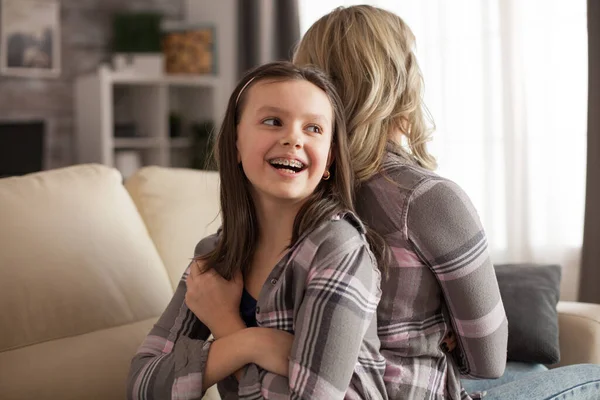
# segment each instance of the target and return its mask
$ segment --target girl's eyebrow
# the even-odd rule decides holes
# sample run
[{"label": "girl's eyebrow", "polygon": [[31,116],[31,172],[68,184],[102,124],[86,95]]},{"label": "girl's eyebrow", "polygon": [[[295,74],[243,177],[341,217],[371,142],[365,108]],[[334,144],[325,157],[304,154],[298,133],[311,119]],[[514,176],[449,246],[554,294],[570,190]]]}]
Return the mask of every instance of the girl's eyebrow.
[{"label": "girl's eyebrow", "polygon": [[[286,116],[289,116],[291,113],[288,111],[279,107],[266,105],[261,107],[257,109],[257,113],[267,112],[267,113],[271,112]],[[303,118],[318,122],[322,124],[329,124],[331,123],[327,117],[321,114],[308,113],[302,115]]]}]

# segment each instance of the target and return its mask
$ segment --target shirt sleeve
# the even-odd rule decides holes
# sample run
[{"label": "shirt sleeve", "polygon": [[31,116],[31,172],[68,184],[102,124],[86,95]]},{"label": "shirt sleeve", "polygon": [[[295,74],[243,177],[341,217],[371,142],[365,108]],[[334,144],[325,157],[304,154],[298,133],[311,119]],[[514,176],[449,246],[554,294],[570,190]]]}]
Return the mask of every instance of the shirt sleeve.
[{"label": "shirt sleeve", "polygon": [[493,265],[490,258],[486,236],[476,211],[470,200],[460,187],[451,181],[427,181],[416,189],[410,200],[407,221],[409,238],[419,256],[432,270],[441,287],[458,344],[457,351],[453,352],[461,375],[471,378],[497,378],[503,374],[506,362],[508,326]]},{"label": "shirt sleeve", "polygon": [[[210,335],[210,331],[193,313],[185,304],[186,284],[186,279],[190,271],[191,263],[184,273],[171,300],[166,309],[138,349],[132,360],[128,378],[127,391],[128,399],[134,400],[171,399],[201,399],[205,390],[202,380],[212,340],[207,340]],[[214,242],[214,237],[209,237],[200,242],[195,251],[198,256],[198,248],[202,249]]]},{"label": "shirt sleeve", "polygon": [[[289,363],[289,378],[270,373],[253,364],[247,366],[239,386],[239,399],[285,398],[294,399],[343,399],[347,391],[352,390],[351,379],[360,357],[377,359],[360,348],[367,330],[372,323],[380,295],[380,276],[368,247],[356,234],[356,239],[347,240],[342,247],[335,243],[321,245],[314,258],[308,272],[306,289],[295,319],[295,335]],[[372,351],[378,354],[378,347]],[[368,374],[373,371],[362,371]]]}]

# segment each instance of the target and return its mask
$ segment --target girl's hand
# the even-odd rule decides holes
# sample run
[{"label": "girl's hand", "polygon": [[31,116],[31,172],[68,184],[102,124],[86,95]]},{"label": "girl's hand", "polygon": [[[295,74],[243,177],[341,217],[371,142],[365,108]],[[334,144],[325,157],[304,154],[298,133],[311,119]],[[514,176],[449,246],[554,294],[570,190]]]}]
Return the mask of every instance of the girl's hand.
[{"label": "girl's hand", "polygon": [[219,275],[214,269],[204,272],[204,261],[196,260],[190,265],[190,272],[186,280],[187,289],[185,300],[188,307],[208,328],[215,338],[226,336],[238,330],[244,329],[245,325],[240,316],[239,310],[243,286],[243,280],[240,272],[229,282]]},{"label": "girl's hand", "polygon": [[444,338],[441,344],[441,347],[444,352],[449,353],[453,351],[456,347],[457,343],[456,338],[453,331],[449,331]]},{"label": "girl's hand", "polygon": [[294,335],[281,330],[270,328],[262,328],[249,328],[248,331],[252,335],[253,351],[251,355],[252,362],[264,369],[270,372],[287,377],[289,376],[289,359],[294,338]]}]

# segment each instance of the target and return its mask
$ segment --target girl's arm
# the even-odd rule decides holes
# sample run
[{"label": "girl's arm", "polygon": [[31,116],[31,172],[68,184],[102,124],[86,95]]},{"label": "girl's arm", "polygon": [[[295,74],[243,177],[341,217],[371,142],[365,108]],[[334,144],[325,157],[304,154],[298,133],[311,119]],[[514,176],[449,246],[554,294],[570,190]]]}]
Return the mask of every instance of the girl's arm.
[{"label": "girl's arm", "polygon": [[[385,361],[378,352],[379,344],[376,331],[375,314],[380,295],[380,275],[366,243],[357,233],[355,228],[346,221],[336,221],[337,229],[330,229],[330,235],[322,242],[312,260],[299,254],[294,261],[297,268],[306,268],[305,275],[295,274],[294,279],[306,280],[303,299],[296,299],[294,325],[295,332],[289,363],[289,378],[267,372],[254,364],[247,366],[239,385],[239,399],[281,398],[304,399],[343,399],[347,392],[361,392],[364,388],[351,387],[351,377],[359,369],[365,381],[385,399],[385,389],[382,378],[385,367]],[[372,346],[365,346],[365,337],[370,337]],[[303,261],[310,265],[302,265]]]},{"label": "girl's arm", "polygon": [[490,258],[486,237],[477,213],[467,195],[455,184],[449,181],[436,180],[426,182],[416,189],[410,199],[407,222],[409,238],[413,245],[415,251],[434,273],[442,289],[458,344],[457,361],[461,374],[471,378],[496,378],[502,375],[505,367],[506,359],[508,330],[506,318],[493,265]]},{"label": "girl's arm", "polygon": [[250,336],[241,331],[214,341],[207,340],[211,332],[189,309],[184,302],[186,289],[185,281],[190,269],[188,266],[169,305],[133,357],[128,378],[128,399],[135,399],[200,399],[207,388],[231,374],[251,361],[248,350],[251,346]]}]

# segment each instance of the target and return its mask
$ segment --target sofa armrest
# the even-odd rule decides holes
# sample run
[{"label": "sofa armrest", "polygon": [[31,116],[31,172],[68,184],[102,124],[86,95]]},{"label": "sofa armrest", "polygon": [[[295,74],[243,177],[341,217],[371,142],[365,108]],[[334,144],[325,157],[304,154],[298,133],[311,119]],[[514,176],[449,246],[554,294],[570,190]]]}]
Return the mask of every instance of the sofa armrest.
[{"label": "sofa armrest", "polygon": [[583,363],[591,363],[600,364],[600,304],[560,301],[557,306],[559,323],[560,362],[552,367]]}]

